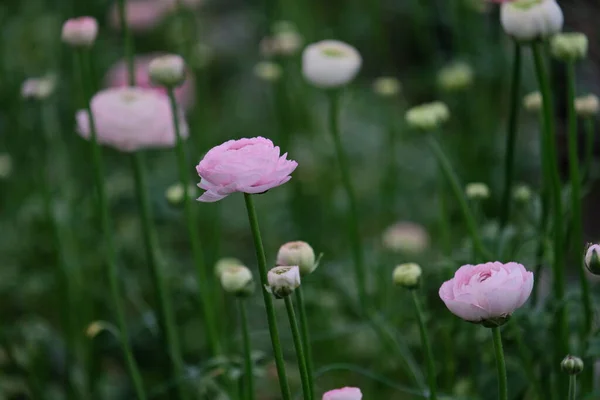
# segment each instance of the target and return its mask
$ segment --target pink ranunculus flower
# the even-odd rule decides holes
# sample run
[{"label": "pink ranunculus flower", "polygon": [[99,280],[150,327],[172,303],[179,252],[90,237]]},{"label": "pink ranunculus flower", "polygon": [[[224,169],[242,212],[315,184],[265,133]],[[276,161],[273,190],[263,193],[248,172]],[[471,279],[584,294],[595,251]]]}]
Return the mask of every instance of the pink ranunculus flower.
[{"label": "pink ranunculus flower", "polygon": [[98,24],[95,18],[86,16],[82,17],[74,18],[68,20],[63,24],[61,36],[62,41],[69,45],[77,47],[83,46],[84,47],[91,46],[94,42],[98,34]]},{"label": "pink ranunculus flower", "polygon": [[[171,107],[167,97],[148,89],[134,87],[130,88],[116,88],[106,89],[97,93],[91,100],[91,108],[94,118],[98,143],[116,148],[121,151],[129,152],[147,148],[154,148],[173,147],[176,142],[176,133],[174,129]],[[79,133],[85,138],[89,138],[91,133],[88,115],[85,110],[79,110],[76,116]],[[182,137],[188,137],[188,129],[183,114],[179,114],[180,130]]]},{"label": "pink ranunculus flower", "polygon": [[332,390],[327,392],[323,394],[322,400],[362,400],[362,393],[360,389],[355,387],[345,387],[338,389]]},{"label": "pink ranunculus flower", "polygon": [[[158,93],[163,94],[166,98],[166,89],[153,85],[150,78],[148,69],[150,62],[156,58],[162,55],[158,53],[135,57],[135,70],[136,86],[144,88],[150,88]],[[175,97],[183,109],[188,110],[194,105],[194,81],[193,77],[188,70],[186,78],[183,84],[175,89]],[[125,61],[121,60],[114,65],[108,72],[105,79],[106,86],[111,87],[123,87],[128,86],[128,73]]]},{"label": "pink ranunculus flower", "polygon": [[443,283],[439,291],[439,295],[451,312],[465,320],[476,323],[482,323],[489,326],[500,325],[518,308],[524,304],[530,295],[533,287],[534,279],[533,273],[526,270],[522,264],[511,262],[504,264],[500,262],[488,262],[483,264],[473,265],[465,265],[459,268],[452,279]]},{"label": "pink ranunculus flower", "polygon": [[[144,32],[149,31],[159,25],[169,10],[167,3],[163,1],[155,0],[128,0],[126,3],[126,17],[128,28],[135,32]],[[108,21],[110,26],[114,29],[119,30],[121,26],[119,11],[118,2],[114,2],[110,9]]]},{"label": "pink ranunculus flower", "polygon": [[279,147],[273,145],[271,140],[259,137],[228,141],[211,149],[195,168],[202,181],[197,186],[207,191],[197,199],[204,202],[215,202],[235,192],[240,192],[253,194],[261,193],[285,183],[291,179],[290,174],[297,168],[297,162],[287,159],[287,153],[281,155]]}]

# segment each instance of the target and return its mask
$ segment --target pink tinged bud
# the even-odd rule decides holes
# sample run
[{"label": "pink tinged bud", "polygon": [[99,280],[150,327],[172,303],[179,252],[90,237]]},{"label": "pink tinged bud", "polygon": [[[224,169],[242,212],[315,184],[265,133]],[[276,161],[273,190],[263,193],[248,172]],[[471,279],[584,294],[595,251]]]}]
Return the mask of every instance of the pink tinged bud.
[{"label": "pink tinged bud", "polygon": [[74,47],[89,47],[94,43],[98,33],[98,25],[96,20],[92,17],[80,17],[67,20],[63,25],[61,38],[63,42]]},{"label": "pink tinged bud", "polygon": [[299,269],[297,266],[283,266],[279,267],[275,267],[268,272],[268,288],[275,297],[280,299],[290,295],[294,290],[300,286],[301,281]]},{"label": "pink tinged bud", "polygon": [[301,275],[311,274],[318,265],[314,251],[308,243],[301,241],[295,241],[293,242],[289,242],[281,246],[278,252],[276,262],[278,266],[282,266],[297,265],[300,269]]},{"label": "pink tinged bud", "polygon": [[281,155],[279,147],[273,145],[271,140],[259,137],[228,141],[211,149],[195,168],[202,181],[197,186],[207,191],[197,199],[203,202],[216,202],[235,192],[254,194],[262,193],[288,182],[291,178],[290,174],[297,168],[297,161],[287,160],[287,153]]},{"label": "pink tinged bud", "polygon": [[469,322],[480,323],[488,327],[501,325],[508,320],[512,313],[526,302],[530,295],[533,287],[534,279],[533,273],[528,271],[520,263],[512,262],[504,264],[500,262],[489,262],[484,264],[474,265],[464,265],[456,271],[454,278],[444,282],[439,291],[440,297],[452,313]]},{"label": "pink tinged bud", "polygon": [[360,389],[355,387],[345,387],[338,389],[332,390],[327,392],[323,394],[322,400],[362,400],[362,393]]},{"label": "pink tinged bud", "polygon": [[[151,90],[134,87],[107,89],[99,92],[91,99],[91,109],[93,114],[98,142],[126,152],[136,151],[141,149],[173,147],[176,142],[176,133],[173,127],[173,115],[168,98]],[[78,132],[86,139],[90,137],[90,124],[86,110],[82,110],[77,113]],[[188,133],[187,124],[182,114],[178,115],[180,126],[180,132],[183,137],[187,137]]]},{"label": "pink tinged bud", "polygon": [[596,275],[600,275],[600,245],[596,244],[590,244],[586,251],[585,258],[585,263],[586,267],[592,274]]}]

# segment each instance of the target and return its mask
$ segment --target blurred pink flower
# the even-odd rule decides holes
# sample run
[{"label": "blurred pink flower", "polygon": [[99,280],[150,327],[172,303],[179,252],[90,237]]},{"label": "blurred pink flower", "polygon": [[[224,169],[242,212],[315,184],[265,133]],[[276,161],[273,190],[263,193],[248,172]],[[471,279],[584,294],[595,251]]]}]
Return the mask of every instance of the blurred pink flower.
[{"label": "blurred pink flower", "polygon": [[456,271],[454,278],[443,283],[439,291],[439,295],[451,312],[463,319],[472,322],[484,322],[488,320],[501,319],[508,317],[518,308],[524,304],[530,295],[533,287],[534,279],[533,273],[528,271],[520,263],[512,262],[504,264],[500,262],[489,262],[484,264],[472,265],[464,265]]},{"label": "blurred pink flower", "polygon": [[98,23],[94,17],[83,17],[73,18],[68,20],[63,24],[61,36],[63,42],[72,46],[91,46],[94,42],[98,33]]},{"label": "blurred pink flower", "polygon": [[[150,54],[136,57],[135,62],[135,71],[136,85],[143,88],[150,88],[155,91],[166,96],[166,89],[152,84],[149,74],[148,67],[151,61],[162,54]],[[194,80],[192,75],[188,71],[186,79],[183,84],[175,89],[175,96],[178,102],[185,110],[189,110],[194,105]],[[124,87],[128,86],[128,73],[125,61],[121,60],[111,67],[106,76],[105,81],[106,86],[111,87]]]},{"label": "blurred pink flower", "polygon": [[[126,16],[128,28],[135,32],[143,32],[151,30],[159,24],[167,12],[169,8],[167,3],[163,1],[153,0],[128,0],[126,3]],[[109,25],[113,28],[118,30],[121,26],[118,4],[115,0],[109,11]]]},{"label": "blurred pink flower", "polygon": [[297,162],[287,159],[287,153],[281,156],[279,147],[273,145],[272,141],[261,137],[256,137],[228,141],[211,149],[196,167],[197,172],[202,181],[197,186],[207,191],[197,199],[204,202],[216,202],[235,192],[252,193],[261,193],[283,184],[291,179],[290,174],[297,168]]},{"label": "blurred pink flower", "polygon": [[[176,134],[173,127],[172,111],[167,97],[159,94],[152,90],[139,88],[113,88],[101,91],[94,96],[91,101],[91,107],[94,118],[98,142],[115,148],[121,151],[129,152],[147,148],[173,147],[176,142]],[[86,110],[79,110],[76,116],[79,133],[87,140],[90,136],[90,125]],[[187,137],[188,133],[187,125],[182,113],[179,117],[182,136]]]},{"label": "blurred pink flower", "polygon": [[345,387],[338,389],[332,390],[327,392],[323,394],[322,400],[362,400],[362,393],[359,388],[351,387]]}]

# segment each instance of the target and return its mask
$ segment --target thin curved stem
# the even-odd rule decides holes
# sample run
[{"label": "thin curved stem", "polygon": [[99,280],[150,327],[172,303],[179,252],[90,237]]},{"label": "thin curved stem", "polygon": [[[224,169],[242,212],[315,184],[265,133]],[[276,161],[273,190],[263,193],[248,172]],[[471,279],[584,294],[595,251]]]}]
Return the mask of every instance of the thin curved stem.
[{"label": "thin curved stem", "polygon": [[245,193],[244,196],[249,222],[251,229],[257,257],[261,287],[260,285],[266,310],[269,330],[277,371],[278,378],[283,400],[291,400],[292,398],[288,383],[283,354],[278,331],[272,295],[264,289],[268,285],[267,274],[267,265],[258,221],[252,195]]},{"label": "thin curved stem", "polygon": [[429,390],[429,400],[437,400],[437,395],[436,374],[434,360],[423,315],[418,294],[416,290],[410,290],[412,297],[418,322],[422,345],[426,360]]},{"label": "thin curved stem", "polygon": [[300,372],[302,388],[305,400],[312,400],[312,394],[310,391],[310,386],[309,379],[304,351],[302,343],[302,339],[295,314],[294,307],[291,296],[286,296],[284,300],[291,330],[292,332],[293,340],[297,356],[298,368]]},{"label": "thin curved stem", "polygon": [[179,112],[177,102],[172,88],[168,88],[168,94],[170,101],[172,111],[174,127],[176,134],[176,149],[179,178],[184,190],[184,210],[194,262],[196,269],[199,288],[201,305],[205,320],[205,326],[208,336],[208,341],[213,355],[220,354],[221,350],[220,343],[218,336],[216,318],[213,311],[213,305],[217,303],[212,300],[210,285],[212,279],[206,267],[196,220],[196,215],[192,206],[190,190],[190,177],[187,165],[187,160],[180,129],[178,116]]},{"label": "thin curved stem", "polygon": [[[155,227],[153,221],[150,201],[147,191],[147,182],[143,154],[139,152],[131,153],[132,166],[139,211],[141,216],[142,231],[147,261],[158,304],[158,316],[163,344],[168,351],[171,364],[171,375],[174,382],[178,382],[184,374],[184,367],[175,319],[173,314],[169,288],[164,279],[162,268],[157,258],[158,244]],[[178,396],[182,399],[188,398],[182,385],[177,385]]]},{"label": "thin curved stem", "polygon": [[[98,206],[106,249],[105,253],[107,258],[107,272],[111,297],[115,310],[119,332],[119,339],[125,358],[126,366],[134,388],[138,400],[145,400],[146,396],[141,375],[133,354],[130,342],[124,307],[122,303],[122,296],[112,231],[108,200],[104,184],[104,169],[101,150],[97,140],[95,121],[90,105],[91,93],[85,93],[86,109],[89,121],[92,163],[95,185],[97,190]],[[81,76],[82,82],[86,82],[88,78],[89,63],[82,62],[84,58],[82,52],[78,52],[82,65]],[[81,87],[87,88],[87,84]]]},{"label": "thin curved stem", "polygon": [[514,50],[513,67],[510,94],[510,103],[508,123],[508,130],[506,148],[504,183],[504,189],[502,197],[500,220],[500,225],[501,229],[505,227],[510,218],[510,212],[512,185],[514,174],[514,162],[517,132],[517,125],[520,106],[521,69],[522,60],[521,53],[521,46],[518,41],[514,41]]},{"label": "thin curved stem", "polygon": [[242,397],[248,400],[255,400],[254,385],[254,378],[253,367],[252,352],[248,320],[247,316],[246,303],[244,299],[240,298],[238,301],[238,306],[240,317],[240,323],[242,331],[243,348],[244,356],[244,374],[246,378],[246,386],[245,384],[246,394]]},{"label": "thin curved stem", "polygon": [[299,311],[300,326],[301,330],[302,342],[308,375],[309,386],[309,390],[311,397],[314,396],[314,367],[311,346],[308,320],[305,305],[302,285],[295,290],[295,294],[297,302],[297,306]]},{"label": "thin curved stem", "polygon": [[364,306],[368,306],[366,274],[364,263],[364,257],[361,242],[358,218],[358,208],[354,189],[351,178],[348,160],[341,141],[339,125],[339,92],[335,90],[329,93],[330,106],[329,115],[329,129],[333,139],[337,158],[341,175],[342,183],[346,192],[349,208],[347,215],[349,242],[353,259],[356,284],[358,288],[359,300]]},{"label": "thin curved stem", "polygon": [[[563,223],[563,212],[561,194],[561,186],[557,159],[553,118],[553,103],[551,95],[550,84],[546,69],[543,60],[541,43],[536,42],[531,45],[534,58],[536,74],[543,100],[543,140],[545,140],[545,156],[549,177],[548,188],[551,193],[554,230],[553,288],[555,300],[558,305],[555,322],[558,333],[555,338],[555,359],[556,369],[560,365],[560,361],[565,354],[569,354],[568,332],[566,312],[565,292],[564,259],[564,242],[562,233]],[[560,392],[564,394],[565,387],[562,379],[559,378]]]},{"label": "thin curved stem", "polygon": [[474,217],[469,208],[462,188],[454,171],[450,162],[436,139],[431,135],[427,135],[427,141],[429,146],[437,160],[443,173],[446,177],[455,196],[458,202],[476,253],[483,259],[489,260],[493,257],[490,252],[485,248],[479,235]]},{"label": "thin curved stem", "polygon": [[498,400],[508,400],[508,390],[506,369],[500,329],[497,327],[492,328],[494,350],[495,352],[496,361],[498,377]]}]

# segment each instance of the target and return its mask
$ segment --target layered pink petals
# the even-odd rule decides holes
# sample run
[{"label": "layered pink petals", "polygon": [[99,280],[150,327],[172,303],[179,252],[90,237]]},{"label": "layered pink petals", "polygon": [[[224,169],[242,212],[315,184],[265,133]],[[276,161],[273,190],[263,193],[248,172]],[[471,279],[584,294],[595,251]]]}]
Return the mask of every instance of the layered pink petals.
[{"label": "layered pink petals", "polygon": [[338,389],[332,390],[327,392],[323,394],[322,400],[362,400],[362,393],[360,389],[355,387],[345,387]]},{"label": "layered pink petals", "polygon": [[[176,135],[173,125],[173,116],[168,98],[148,89],[136,88],[115,88],[101,91],[94,96],[91,101],[91,109],[94,117],[97,139],[99,143],[113,147],[119,150],[128,152],[148,148],[172,147],[176,142]],[[80,110],[76,116],[78,131],[85,139],[89,138],[91,133],[88,115],[85,110]],[[183,137],[187,137],[188,133],[187,125],[183,116],[179,114],[180,132]]]},{"label": "layered pink petals", "polygon": [[205,202],[215,202],[235,192],[240,192],[253,194],[261,193],[285,183],[291,179],[290,175],[298,165],[295,161],[287,160],[287,153],[280,156],[280,149],[269,140],[261,137],[231,140],[211,149],[198,165],[196,169],[201,181],[198,186],[207,191],[197,200]]},{"label": "layered pink petals", "polygon": [[534,279],[533,274],[526,270],[520,263],[510,262],[505,264],[498,262],[489,262],[484,264],[474,265],[464,265],[456,271],[454,278],[443,283],[439,291],[440,297],[452,313],[467,321],[476,322],[509,316],[525,303],[532,291]]}]

